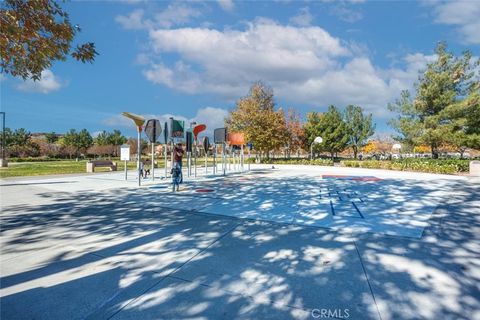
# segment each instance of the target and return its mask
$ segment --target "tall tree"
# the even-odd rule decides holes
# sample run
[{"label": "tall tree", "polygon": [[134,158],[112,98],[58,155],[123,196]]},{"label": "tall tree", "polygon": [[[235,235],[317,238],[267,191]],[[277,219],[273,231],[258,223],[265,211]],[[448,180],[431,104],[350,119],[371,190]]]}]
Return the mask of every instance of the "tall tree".
[{"label": "tall tree", "polygon": [[332,105],[329,108],[327,112],[320,117],[319,130],[320,135],[323,139],[322,145],[320,145],[323,150],[328,151],[331,155],[332,161],[334,161],[334,157],[336,153],[343,151],[348,145],[349,136],[347,127],[340,112],[336,107]]},{"label": "tall tree", "polygon": [[[17,156],[21,157],[30,156],[37,156],[39,152],[39,145],[32,140],[32,136],[30,132],[23,128],[20,128],[13,131],[9,128],[5,128],[5,148],[7,153],[11,156]],[[0,135],[0,139],[3,139],[3,135]]]},{"label": "tall tree", "polygon": [[75,150],[74,152],[77,157],[80,152],[85,152],[89,147],[93,145],[93,139],[90,134],[86,129],[82,129],[79,133],[74,129],[70,129],[64,136],[62,140],[63,145],[67,147],[71,147]]},{"label": "tall tree", "polygon": [[388,108],[392,111],[399,113],[397,117],[389,121],[390,126],[397,131],[398,135],[394,136],[394,139],[401,142],[406,145],[413,147],[419,144],[419,138],[421,137],[423,124],[420,115],[414,106],[413,99],[410,92],[407,90],[401,91],[401,98],[396,99],[394,103],[389,103]]},{"label": "tall tree", "polygon": [[58,139],[58,137],[56,133],[52,131],[53,132],[47,133],[45,135],[46,142],[51,144],[55,143]]},{"label": "tall tree", "polygon": [[348,146],[349,136],[346,124],[340,112],[336,107],[331,105],[326,113],[320,114],[314,112],[307,115],[307,122],[305,125],[305,130],[307,138],[307,143],[312,144],[316,136],[321,136],[324,141],[320,144],[313,146],[314,150],[326,151],[329,152],[333,161],[336,153],[343,151]]},{"label": "tall tree", "polygon": [[275,106],[274,97],[272,89],[260,82],[257,82],[251,87],[248,95],[242,98],[237,102],[236,107],[229,115],[225,122],[227,128],[231,131],[243,132],[247,140],[253,142],[254,148],[264,155],[269,156],[271,151],[276,150],[284,146],[287,140],[287,133],[284,113],[282,108],[275,110]]},{"label": "tall tree", "polygon": [[69,15],[54,0],[4,0],[0,6],[0,52],[1,60],[0,65],[3,72],[26,79],[40,80],[42,71],[51,67],[53,61],[60,60],[65,61],[69,53],[74,59],[84,62],[92,62],[97,54],[94,43],[90,42],[78,45],[71,53],[72,40],[80,30],[79,25],[72,25],[69,19]]},{"label": "tall tree", "polygon": [[[289,152],[297,152],[302,149],[305,138],[305,133],[300,119],[300,115],[293,109],[289,107],[287,118],[287,125],[286,123],[288,138],[288,148]],[[288,156],[290,157],[290,153]]]},{"label": "tall tree", "polygon": [[[304,139],[304,149],[309,150],[315,138],[320,135],[319,128],[320,121],[321,117],[321,113],[315,112],[311,112],[307,113],[307,119],[303,126],[304,134],[305,134]],[[318,152],[321,148],[317,145],[313,146],[313,152]]]},{"label": "tall tree", "polygon": [[109,138],[110,136],[110,134],[104,130],[98,134],[94,139],[94,143],[98,145],[99,146],[104,146],[110,144]]},{"label": "tall tree", "polygon": [[480,149],[480,89],[480,83],[478,87],[474,87],[466,98],[445,108],[439,115],[440,130],[442,133],[447,143],[454,147],[456,151],[460,153],[460,157],[462,158],[466,150],[470,148]]},{"label": "tall tree", "polygon": [[18,128],[20,129],[16,129],[13,133],[13,145],[22,146],[27,146],[31,141],[31,133],[23,128]]},{"label": "tall tree", "polygon": [[[1,143],[4,147],[8,147],[14,144],[14,134],[12,130],[10,128],[6,127],[4,132],[5,133],[1,132],[0,137]],[[3,141],[4,135],[5,137],[5,141]]]},{"label": "tall tree", "polygon": [[108,140],[109,144],[116,146],[119,146],[125,143],[126,143],[127,139],[125,136],[123,136],[119,130],[113,130],[113,131],[110,135],[109,133]]},{"label": "tall tree", "polygon": [[88,130],[84,129],[82,129],[78,134],[78,141],[76,146],[78,151],[85,153],[87,149],[93,145],[93,139]]},{"label": "tall tree", "polygon": [[359,150],[365,145],[369,137],[370,137],[374,134],[375,126],[372,121],[372,113],[367,116],[364,115],[361,107],[359,106],[348,105],[345,111],[345,121],[349,137],[349,145],[353,150],[354,154],[354,158],[357,159],[357,155]]},{"label": "tall tree", "polygon": [[71,129],[60,139],[59,140],[59,144],[63,146],[64,148],[68,153],[71,159],[71,157],[74,152],[77,156],[78,152],[77,146],[78,144],[78,134],[76,130],[75,129]]},{"label": "tall tree", "polygon": [[415,85],[416,95],[413,100],[408,92],[403,92],[401,98],[394,103],[389,105],[389,109],[399,113],[398,117],[391,122],[392,126],[400,133],[400,139],[413,145],[428,144],[434,158],[438,158],[438,149],[446,141],[440,117],[441,112],[449,106],[463,99],[472,89],[478,81],[474,79],[475,70],[478,66],[478,60],[474,63],[471,53],[467,51],[461,57],[457,57],[447,51],[446,43],[439,43],[435,50],[437,57],[436,61],[428,64],[425,72],[419,76],[419,82]]}]

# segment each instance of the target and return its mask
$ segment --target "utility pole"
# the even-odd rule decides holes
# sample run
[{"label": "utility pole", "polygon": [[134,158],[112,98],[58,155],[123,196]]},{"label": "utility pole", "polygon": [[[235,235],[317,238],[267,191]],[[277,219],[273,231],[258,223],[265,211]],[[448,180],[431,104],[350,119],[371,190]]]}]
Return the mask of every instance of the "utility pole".
[{"label": "utility pole", "polygon": [[6,140],[5,123],[5,119],[6,115],[5,112],[0,112],[0,113],[2,116],[2,137],[1,152],[0,167],[8,167],[8,162],[6,158],[5,147],[6,149]]}]

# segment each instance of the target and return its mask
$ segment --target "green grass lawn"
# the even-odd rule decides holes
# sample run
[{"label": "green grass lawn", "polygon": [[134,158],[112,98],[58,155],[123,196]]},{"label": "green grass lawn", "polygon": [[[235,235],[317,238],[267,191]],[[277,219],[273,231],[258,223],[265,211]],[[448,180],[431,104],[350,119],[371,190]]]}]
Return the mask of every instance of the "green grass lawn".
[{"label": "green grass lawn", "polygon": [[[7,168],[1,168],[0,173],[0,178],[23,176],[31,176],[46,175],[61,174],[86,173],[86,160],[80,161],[66,160],[64,161],[53,161],[31,162],[10,162]],[[118,161],[117,160],[118,170],[124,170],[124,162]],[[127,167],[130,169],[136,169],[136,162],[129,162]],[[108,168],[96,168],[95,172],[107,172],[111,170]]]},{"label": "green grass lawn", "polygon": [[[0,168],[0,178],[27,176],[51,175],[58,174],[63,174],[86,173],[86,164],[87,160],[76,161],[74,160],[64,160],[58,161],[55,161],[9,162],[8,167],[6,168]],[[124,161],[113,160],[117,163],[117,171],[124,171]],[[157,159],[158,167],[159,171],[164,169],[164,163],[163,159]],[[136,161],[129,161],[127,167],[130,170],[136,168]],[[94,172],[107,172],[111,170],[108,168],[96,168]],[[204,165],[204,158],[200,158],[196,160],[198,166]],[[208,161],[208,165],[212,165],[214,160],[210,159]],[[183,166],[186,167],[186,160],[184,157]],[[221,162],[221,159],[216,160]]]}]

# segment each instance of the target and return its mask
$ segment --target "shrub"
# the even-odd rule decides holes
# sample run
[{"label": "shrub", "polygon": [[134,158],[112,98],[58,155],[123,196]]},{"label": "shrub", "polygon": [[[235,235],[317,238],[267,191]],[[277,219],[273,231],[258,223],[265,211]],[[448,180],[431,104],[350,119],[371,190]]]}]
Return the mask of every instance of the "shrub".
[{"label": "shrub", "polygon": [[[312,160],[306,159],[300,159],[294,158],[296,159],[284,158],[266,158],[260,160],[260,163],[265,164],[276,164],[299,165],[314,165],[327,166],[331,166],[333,165],[331,159],[316,159]],[[255,159],[253,158],[249,158],[251,159],[247,159],[247,163],[255,163]]]},{"label": "shrub", "polygon": [[388,161],[370,160],[360,161],[350,160],[341,162],[345,167],[355,167],[366,168],[381,169],[405,171],[411,171],[446,174],[454,174],[462,172],[469,172],[469,160],[451,159],[422,159],[409,158],[405,159],[400,159]]}]

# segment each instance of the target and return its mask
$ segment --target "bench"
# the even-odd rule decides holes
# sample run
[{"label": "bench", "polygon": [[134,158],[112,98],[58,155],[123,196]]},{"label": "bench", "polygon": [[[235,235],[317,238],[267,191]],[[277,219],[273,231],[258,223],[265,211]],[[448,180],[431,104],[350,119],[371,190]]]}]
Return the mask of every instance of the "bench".
[{"label": "bench", "polygon": [[98,167],[109,167],[111,171],[117,171],[117,163],[109,160],[91,160],[93,161],[88,161],[86,165],[86,169],[88,173],[92,173],[95,172],[95,168]]}]

